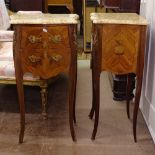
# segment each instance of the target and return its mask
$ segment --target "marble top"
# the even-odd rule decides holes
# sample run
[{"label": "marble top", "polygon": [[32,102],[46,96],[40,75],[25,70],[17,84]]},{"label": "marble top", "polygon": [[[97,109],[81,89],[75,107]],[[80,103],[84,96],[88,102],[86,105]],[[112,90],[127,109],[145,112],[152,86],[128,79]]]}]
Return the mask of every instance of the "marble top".
[{"label": "marble top", "polygon": [[93,23],[96,24],[104,23],[119,24],[124,24],[139,25],[148,25],[148,24],[147,20],[143,17],[135,13],[91,13],[91,17],[90,17]]},{"label": "marble top", "polygon": [[19,11],[18,13],[14,14],[11,16],[10,15],[11,20],[10,23],[13,24],[77,24],[78,22],[79,16],[76,14],[45,14],[38,11]]}]

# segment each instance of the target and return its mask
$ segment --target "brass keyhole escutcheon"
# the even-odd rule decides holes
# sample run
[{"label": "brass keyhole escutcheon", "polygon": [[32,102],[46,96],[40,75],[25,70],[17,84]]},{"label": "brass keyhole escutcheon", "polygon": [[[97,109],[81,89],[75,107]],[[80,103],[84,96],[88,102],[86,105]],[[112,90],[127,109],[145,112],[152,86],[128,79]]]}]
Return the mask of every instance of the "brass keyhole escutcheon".
[{"label": "brass keyhole escutcheon", "polygon": [[117,55],[123,55],[124,53],[125,48],[124,47],[122,44],[122,40],[116,40],[116,44],[118,45],[114,48],[114,53]]},{"label": "brass keyhole escutcheon", "polygon": [[124,53],[124,47],[120,45],[120,46],[115,47],[114,52],[116,55],[123,55]]}]

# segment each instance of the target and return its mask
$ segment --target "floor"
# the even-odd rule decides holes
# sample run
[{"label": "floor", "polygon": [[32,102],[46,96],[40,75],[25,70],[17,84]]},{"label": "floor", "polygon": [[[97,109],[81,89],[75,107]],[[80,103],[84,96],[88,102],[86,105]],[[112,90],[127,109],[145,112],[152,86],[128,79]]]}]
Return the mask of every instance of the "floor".
[{"label": "floor", "polygon": [[[72,142],[70,134],[68,119],[67,93],[68,85],[67,76],[62,75],[51,85],[49,87],[49,94],[48,98],[49,100],[48,113],[49,117],[47,120],[43,120],[41,114],[41,106],[39,88],[25,87],[26,116],[26,128],[24,142],[23,144],[18,144],[19,122],[19,117],[16,87],[14,86],[7,86],[1,85],[0,88],[0,155],[129,155],[155,155],[155,147],[142,116],[139,112],[137,130],[138,142],[134,143],[132,132],[132,119],[128,120],[126,115],[125,104],[124,102],[116,102],[112,100],[112,93],[107,74],[102,72],[101,79],[101,97],[100,120],[97,136],[95,142],[90,139],[93,127],[93,120],[88,119],[88,116],[91,105],[92,92],[91,91],[91,71],[89,67],[89,60],[80,60],[78,68],[77,95],[76,102],[77,124],[75,128],[77,136],[77,143]],[[133,104],[131,104],[131,113],[133,108]]]}]

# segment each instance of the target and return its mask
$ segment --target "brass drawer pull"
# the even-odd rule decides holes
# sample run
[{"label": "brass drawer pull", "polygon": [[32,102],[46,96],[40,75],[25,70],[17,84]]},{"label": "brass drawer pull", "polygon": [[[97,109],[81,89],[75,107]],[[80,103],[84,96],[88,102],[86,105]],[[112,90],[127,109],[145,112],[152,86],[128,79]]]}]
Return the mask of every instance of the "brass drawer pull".
[{"label": "brass drawer pull", "polygon": [[33,44],[36,43],[40,43],[42,38],[41,37],[33,36],[35,35],[30,35],[28,38],[29,42]]},{"label": "brass drawer pull", "polygon": [[34,55],[32,55],[27,58],[29,59],[31,63],[37,64],[37,63],[41,62],[41,58]]},{"label": "brass drawer pull", "polygon": [[114,52],[116,55],[123,55],[124,54],[124,50],[125,50],[123,46],[120,45],[120,46],[115,47]]},{"label": "brass drawer pull", "polygon": [[61,43],[62,39],[60,35],[52,35],[49,37],[49,41],[55,43]]},{"label": "brass drawer pull", "polygon": [[60,55],[53,55],[55,56],[51,56],[49,57],[50,61],[52,61],[59,62],[62,58],[62,56]]}]

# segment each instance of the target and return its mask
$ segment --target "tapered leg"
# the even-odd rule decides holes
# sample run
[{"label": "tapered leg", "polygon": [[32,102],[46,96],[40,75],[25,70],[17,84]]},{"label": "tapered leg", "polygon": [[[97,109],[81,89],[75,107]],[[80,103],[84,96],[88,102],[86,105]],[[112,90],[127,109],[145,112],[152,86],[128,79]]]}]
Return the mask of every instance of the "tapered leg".
[{"label": "tapered leg", "polygon": [[76,106],[76,92],[77,78],[77,60],[75,66],[76,64],[75,68],[75,72],[73,80],[74,78],[74,99],[73,112],[73,118],[75,125],[76,123],[76,114],[75,110]]},{"label": "tapered leg", "polygon": [[76,137],[73,124],[73,121],[76,122],[75,111],[75,101],[76,97],[75,99],[76,93],[76,85],[77,71],[77,67],[76,65],[78,64],[74,63],[73,64],[70,69],[69,78],[69,118],[70,130],[73,141],[76,141]]},{"label": "tapered leg", "polygon": [[47,89],[47,85],[43,86],[41,86],[41,93],[42,107],[42,113],[43,119],[47,119],[47,92],[48,94]]},{"label": "tapered leg", "polygon": [[[18,58],[19,56],[20,51],[19,53],[18,50],[15,58],[14,56],[15,75],[16,79],[17,90],[18,94],[18,98],[20,113],[20,128],[19,139],[19,143],[23,143],[24,134],[25,128],[25,110],[24,95],[23,80],[23,74],[21,66],[21,64]],[[15,52],[15,46],[13,49],[15,54],[16,50]]]},{"label": "tapered leg", "polygon": [[134,141],[137,142],[136,125],[137,127],[137,118],[139,107],[140,98],[141,94],[142,82],[142,75],[137,75],[137,84],[136,88],[135,103],[133,117],[133,129]]},{"label": "tapered leg", "polygon": [[71,49],[71,59],[69,73],[69,118],[70,130],[73,141],[76,141],[76,137],[73,124],[73,121],[76,122],[75,111],[75,100],[76,92],[77,70],[77,43],[76,39],[77,35],[76,34],[77,30],[77,26],[73,25],[70,25],[69,30],[69,34]]},{"label": "tapered leg", "polygon": [[95,110],[95,106],[94,95],[95,91],[94,82],[94,71],[93,66],[91,61],[92,73],[92,106],[91,110],[89,114],[89,118],[92,119],[94,115]]},{"label": "tapered leg", "polygon": [[17,89],[18,95],[19,104],[20,112],[20,130],[19,139],[19,143],[23,143],[24,134],[25,128],[25,110],[24,95],[23,80],[23,74],[21,70],[20,65],[17,63],[19,62],[15,63],[15,66],[17,66],[15,70],[16,78]]},{"label": "tapered leg", "polygon": [[94,100],[93,104],[95,108],[95,118],[94,127],[91,139],[94,140],[96,136],[98,126],[99,116],[99,112],[100,98],[100,73],[95,72],[97,73],[93,74],[93,84],[94,82],[93,87],[94,87],[93,96],[93,102]]},{"label": "tapered leg", "polygon": [[23,79],[18,79],[17,82],[17,87],[18,95],[20,110],[20,130],[19,139],[19,143],[23,143],[24,134],[25,128],[25,111],[24,96],[23,81]]},{"label": "tapered leg", "polygon": [[126,106],[127,116],[130,120],[130,97],[131,83],[131,76],[129,73],[127,76],[127,80],[126,93]]},{"label": "tapered leg", "polygon": [[73,123],[73,113],[74,109],[73,111],[74,107],[74,89],[75,91],[74,84],[74,78],[73,74],[70,74],[69,85],[69,121],[71,134],[73,141],[76,141],[76,139]]}]

